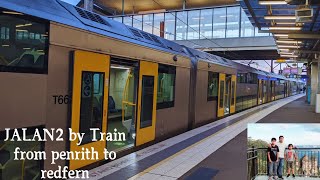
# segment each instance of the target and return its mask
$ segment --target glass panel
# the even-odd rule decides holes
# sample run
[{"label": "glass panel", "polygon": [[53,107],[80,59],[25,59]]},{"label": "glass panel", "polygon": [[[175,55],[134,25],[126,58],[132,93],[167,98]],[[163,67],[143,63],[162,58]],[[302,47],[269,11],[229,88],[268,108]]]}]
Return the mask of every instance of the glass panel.
[{"label": "glass panel", "polygon": [[123,24],[130,26],[132,26],[132,16],[127,16],[123,18]]},{"label": "glass panel", "polygon": [[166,13],[165,16],[165,39],[171,40],[175,40],[175,12],[171,12],[173,13]]},{"label": "glass panel", "polygon": [[164,22],[164,13],[160,13],[158,14],[154,14],[154,23],[153,34],[154,34],[158,36],[160,36],[160,30],[161,32],[160,27],[161,22]]},{"label": "glass panel", "polygon": [[[48,31],[48,24],[35,19],[29,20],[30,18],[26,16],[20,16],[5,14],[0,14],[1,35],[0,56],[0,72],[18,72],[41,73],[47,73],[47,57]],[[37,38],[36,40],[34,34],[37,34]]]},{"label": "glass panel", "polygon": [[[1,180],[28,179],[40,179],[41,174],[41,166],[42,160],[14,160],[15,155],[14,152],[16,147],[19,147],[21,152],[37,151],[35,152],[43,151],[44,147],[42,146],[45,144],[38,141],[33,142],[33,141],[27,142],[29,141],[6,141],[0,138],[0,178]],[[34,135],[35,131],[29,127],[26,133],[26,139],[32,139]],[[5,131],[0,132],[0,137],[5,137]],[[43,132],[39,126],[39,131],[42,138],[43,136]],[[12,130],[9,132],[11,137],[14,135]],[[22,130],[18,129],[19,134],[23,134]],[[39,159],[45,156],[38,154],[38,155]],[[22,171],[25,174],[22,177]],[[20,156],[18,153],[18,159]]]},{"label": "glass panel", "polygon": [[227,29],[226,36],[227,38],[232,37],[239,37],[239,31],[240,25],[239,27],[240,15],[240,7],[238,6],[234,7],[228,7],[227,10]]},{"label": "glass panel", "polygon": [[204,9],[206,10],[201,10],[200,23],[200,33],[203,35],[200,35],[200,39],[205,39],[205,37],[211,39],[212,37],[212,30],[213,14],[213,9]]},{"label": "glass panel", "polygon": [[226,80],[225,95],[224,104],[225,102],[224,107],[224,114],[229,114],[230,108],[230,94],[231,78],[232,77],[228,76],[227,75]]},{"label": "glass panel", "polygon": [[142,78],[142,93],[141,98],[142,96],[141,103],[141,111],[140,124],[140,128],[144,128],[147,127],[152,126],[153,107],[154,87],[154,76],[149,76],[143,75]]},{"label": "glass panel", "polygon": [[181,11],[183,12],[177,12],[176,15],[177,16],[176,23],[176,40],[186,40],[187,38],[187,12],[185,11]]},{"label": "glass panel", "polygon": [[135,15],[137,16],[133,16],[133,25],[132,26],[138,29],[142,30],[143,23],[142,22],[142,15]]},{"label": "glass panel", "polygon": [[208,101],[217,100],[218,94],[218,89],[219,75],[218,73],[208,72],[208,84],[207,99]]},{"label": "glass panel", "polygon": [[225,38],[226,24],[226,8],[215,8],[213,12],[213,38]]},{"label": "glass panel", "polygon": [[242,9],[241,12],[241,37],[253,37],[254,35],[254,28],[246,14]]},{"label": "glass panel", "polygon": [[[117,129],[117,132],[123,132],[126,136],[126,141],[113,141],[107,142],[107,146],[108,150],[121,150],[130,146],[134,146],[135,138],[136,106],[138,79],[138,68],[134,65],[130,66],[126,65],[112,64],[110,68],[109,86],[108,109],[108,120],[107,122],[108,132],[114,132],[114,129]],[[131,64],[126,61],[122,64]]]},{"label": "glass panel", "polygon": [[220,81],[220,87],[219,85],[220,89],[220,94],[219,107],[222,108],[223,108],[224,104],[223,105],[224,100],[223,102],[224,94],[224,81]]},{"label": "glass panel", "polygon": [[112,19],[116,21],[117,21],[121,23],[122,23],[122,17],[116,17]]},{"label": "glass panel", "polygon": [[167,108],[172,107],[174,106],[175,90],[175,83],[176,71],[176,67],[172,66],[163,65],[159,65],[158,78],[158,84],[157,103],[157,109]]},{"label": "glass panel", "polygon": [[153,26],[152,28],[153,24],[153,14],[145,14],[147,15],[143,15],[143,24],[144,22],[143,27],[143,31],[147,32],[151,34],[152,34]]},{"label": "glass panel", "polygon": [[187,38],[190,39],[199,39],[199,33],[200,29],[199,31],[200,15],[200,10],[194,10],[192,11],[188,11],[188,33]]},{"label": "glass panel", "polygon": [[232,90],[231,94],[232,92],[231,97],[232,95],[231,105],[234,105],[235,104],[234,99],[235,101],[235,83],[236,82],[232,81],[232,88],[231,86]]},{"label": "glass panel", "polygon": [[[79,133],[85,133],[82,144],[90,143],[93,137],[92,131],[90,131],[90,128],[97,128],[102,129],[103,109],[104,86],[104,73],[93,72],[83,71],[82,74],[81,92],[80,111],[80,128]],[[99,137],[99,133],[97,133],[97,137]]]}]

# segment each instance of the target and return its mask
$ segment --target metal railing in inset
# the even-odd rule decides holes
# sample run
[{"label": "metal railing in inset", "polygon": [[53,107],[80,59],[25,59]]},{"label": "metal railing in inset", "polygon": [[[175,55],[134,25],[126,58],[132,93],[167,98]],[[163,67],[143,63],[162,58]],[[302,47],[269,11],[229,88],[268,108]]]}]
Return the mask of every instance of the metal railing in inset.
[{"label": "metal railing in inset", "polygon": [[[320,177],[320,148],[294,148],[295,152],[296,152],[297,158],[294,162],[293,168],[296,176],[311,177]],[[253,180],[256,176],[261,175],[268,175],[268,165],[267,152],[267,148],[256,148],[252,147],[247,150],[247,158],[248,180]],[[284,163],[283,174],[286,175],[287,173],[287,165],[286,160]]]}]

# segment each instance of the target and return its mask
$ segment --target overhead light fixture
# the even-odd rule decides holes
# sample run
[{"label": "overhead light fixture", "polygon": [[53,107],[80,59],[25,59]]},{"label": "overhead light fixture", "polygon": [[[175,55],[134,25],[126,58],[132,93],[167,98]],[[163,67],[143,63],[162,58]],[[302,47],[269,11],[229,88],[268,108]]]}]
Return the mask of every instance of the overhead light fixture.
[{"label": "overhead light fixture", "polygon": [[303,41],[298,41],[292,40],[294,41],[290,40],[278,40],[275,42],[279,43],[292,44],[301,44],[302,42]]},{"label": "overhead light fixture", "polygon": [[279,50],[280,49],[285,48],[300,48],[300,46],[296,45],[297,46],[291,45],[278,45]]},{"label": "overhead light fixture", "polygon": [[274,27],[269,27],[269,30],[300,30],[303,28],[301,27],[291,27],[277,26],[272,26]]},{"label": "overhead light fixture", "polygon": [[30,50],[32,48],[23,48],[23,50]]},{"label": "overhead light fixture", "polygon": [[130,68],[129,67],[117,66],[111,66],[111,69],[116,69],[129,70]]},{"label": "overhead light fixture", "polygon": [[2,11],[2,13],[7,14],[20,15],[24,15],[22,13],[11,11]]},{"label": "overhead light fixture", "polygon": [[9,47],[9,45],[4,45],[6,44],[2,45],[2,47]]},{"label": "overhead light fixture", "polygon": [[279,49],[277,50],[287,52],[291,50],[289,49]]},{"label": "overhead light fixture", "polygon": [[300,56],[297,55],[279,55],[282,57],[286,57],[295,58]]},{"label": "overhead light fixture", "polygon": [[27,30],[17,29],[16,30],[16,31],[21,32],[27,32]]},{"label": "overhead light fixture", "polygon": [[295,25],[297,23],[293,22],[276,22],[276,24],[281,25]]},{"label": "overhead light fixture", "polygon": [[286,38],[290,35],[286,34],[274,34],[275,37],[279,37],[283,38],[287,37]]},{"label": "overhead light fixture", "polygon": [[287,52],[279,52],[279,54],[286,55],[293,55],[293,53]]},{"label": "overhead light fixture", "polygon": [[22,27],[31,26],[33,24],[31,23],[27,23],[29,24],[24,24],[16,25],[16,27]]},{"label": "overhead light fixture", "polygon": [[274,16],[276,15],[267,15],[269,16],[265,16],[264,19],[269,20],[294,20],[297,18],[295,16],[291,16],[283,15],[279,16],[281,15]]},{"label": "overhead light fixture", "polygon": [[273,0],[275,1],[269,0],[270,1],[266,0],[259,1],[259,4],[262,5],[280,5],[287,4],[285,0]]}]

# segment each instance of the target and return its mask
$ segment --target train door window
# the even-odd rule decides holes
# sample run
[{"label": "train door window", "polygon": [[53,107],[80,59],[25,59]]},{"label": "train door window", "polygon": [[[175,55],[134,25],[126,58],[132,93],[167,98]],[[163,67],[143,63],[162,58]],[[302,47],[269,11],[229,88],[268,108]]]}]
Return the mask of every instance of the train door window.
[{"label": "train door window", "polygon": [[0,72],[11,72],[34,73],[47,73],[48,42],[48,38],[49,36],[48,31],[49,25],[48,21],[45,21],[16,12],[10,14],[6,11],[0,8],[0,27],[1,33],[0,40],[1,38],[0,53]]},{"label": "train door window", "polygon": [[223,105],[224,101],[224,86],[225,82],[224,81],[220,81],[220,86],[219,84],[220,92],[219,107],[222,108],[224,107],[224,103]]},{"label": "train door window", "polygon": [[[12,180],[17,179],[40,179],[41,174],[41,169],[43,169],[43,160],[14,160],[15,155],[14,154],[15,148],[18,147],[21,149],[19,150],[24,152],[35,151],[44,151],[44,143],[37,141],[4,141],[6,132],[3,130],[0,134],[0,179],[3,180],[8,179]],[[35,132],[35,128],[28,127],[26,133],[26,139],[32,139]],[[43,137],[43,133],[42,128],[39,127],[39,131],[41,136]],[[13,134],[13,130],[12,129],[9,133],[11,138]],[[18,129],[19,134],[23,134],[22,129]],[[39,153],[39,159],[43,159],[41,155]]]},{"label": "train door window", "polygon": [[[92,131],[90,131],[90,128],[97,128],[102,129],[103,108],[104,78],[104,73],[93,72],[83,71],[82,74],[81,96],[80,111],[80,132],[85,134],[82,143],[85,144],[90,143],[93,136]],[[99,137],[100,133],[96,133],[96,137]]]},{"label": "train door window", "polygon": [[218,94],[219,77],[219,74],[217,73],[212,72],[208,72],[208,83],[207,96],[207,100],[210,101],[217,100]]},{"label": "train door window", "polygon": [[176,71],[176,67],[174,66],[163,65],[159,65],[158,72],[158,84],[157,103],[157,109],[160,109],[174,107],[175,93],[175,87]]},{"label": "train door window", "polygon": [[140,128],[144,128],[147,127],[152,126],[153,105],[154,87],[154,78],[153,76],[149,76],[143,75],[142,78],[142,92],[141,109],[141,113]]},{"label": "train door window", "polygon": [[235,103],[235,81],[232,81],[231,88],[232,92],[231,93],[231,98],[232,96],[231,101],[231,105],[234,105]]},{"label": "train door window", "polygon": [[224,113],[225,115],[230,113],[230,103],[231,97],[230,92],[231,94],[231,75],[226,75],[226,82],[225,97],[224,104],[225,102],[224,107]]},{"label": "train door window", "polygon": [[125,141],[117,141],[107,142],[107,146],[108,150],[119,151],[132,147],[135,143],[136,129],[135,130],[136,122],[136,101],[137,97],[138,77],[138,63],[134,61],[129,61],[117,59],[111,59],[111,63],[110,72],[108,106],[108,122],[107,126],[108,132],[115,132],[115,128],[118,132],[126,134]]}]

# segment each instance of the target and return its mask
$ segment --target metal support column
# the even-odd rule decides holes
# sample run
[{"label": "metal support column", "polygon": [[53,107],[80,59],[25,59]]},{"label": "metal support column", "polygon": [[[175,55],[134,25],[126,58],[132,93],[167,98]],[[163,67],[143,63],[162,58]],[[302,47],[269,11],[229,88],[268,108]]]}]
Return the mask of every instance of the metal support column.
[{"label": "metal support column", "polygon": [[124,1],[126,0],[122,0],[122,15],[125,15],[124,5]]},{"label": "metal support column", "polygon": [[320,58],[319,54],[315,54],[315,59],[317,59],[317,71],[318,69],[317,74],[317,87],[316,102],[315,111],[316,113],[320,113],[320,82],[319,84],[320,76]]}]

